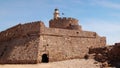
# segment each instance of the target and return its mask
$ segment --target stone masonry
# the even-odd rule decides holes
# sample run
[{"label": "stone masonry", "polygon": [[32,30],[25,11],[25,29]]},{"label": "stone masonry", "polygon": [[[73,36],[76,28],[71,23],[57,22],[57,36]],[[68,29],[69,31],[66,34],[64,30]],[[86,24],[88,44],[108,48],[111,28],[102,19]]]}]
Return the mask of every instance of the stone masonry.
[{"label": "stone masonry", "polygon": [[98,61],[104,63],[102,64],[106,63],[110,66],[113,66],[117,68],[120,68],[120,43],[115,43],[115,45],[107,46],[105,46],[97,48],[90,48],[89,51],[89,56],[88,54],[89,57],[88,58],[94,59]]},{"label": "stone masonry", "polygon": [[56,18],[50,20],[49,25],[51,26],[47,27],[46,27],[42,21],[33,22],[24,24],[19,24],[8,29],[4,31],[0,32],[0,63],[34,63],[49,62],[65,60],[69,59],[80,58],[84,58],[85,55],[88,54],[90,46],[91,47],[95,47],[93,48],[105,46],[106,44],[106,39],[105,37],[101,37],[95,32],[87,31],[83,31],[81,27],[78,23],[78,20],[77,20],[73,18],[58,18],[54,17]]}]

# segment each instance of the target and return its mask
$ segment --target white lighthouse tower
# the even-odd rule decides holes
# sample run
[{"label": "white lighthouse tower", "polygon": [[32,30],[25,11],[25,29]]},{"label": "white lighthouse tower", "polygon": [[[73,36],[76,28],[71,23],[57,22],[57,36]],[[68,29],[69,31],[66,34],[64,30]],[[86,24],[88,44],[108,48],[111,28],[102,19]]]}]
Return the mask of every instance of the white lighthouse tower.
[{"label": "white lighthouse tower", "polygon": [[60,16],[59,15],[59,11],[60,10],[56,9],[54,11],[54,19],[58,19]]}]

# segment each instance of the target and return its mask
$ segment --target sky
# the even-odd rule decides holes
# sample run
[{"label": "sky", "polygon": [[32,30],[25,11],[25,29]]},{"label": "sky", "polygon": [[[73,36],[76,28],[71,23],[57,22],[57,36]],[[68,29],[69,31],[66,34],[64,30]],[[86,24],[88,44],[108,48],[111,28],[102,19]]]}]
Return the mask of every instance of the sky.
[{"label": "sky", "polygon": [[[93,31],[98,33],[98,35],[103,36],[105,36],[107,40],[107,44],[112,44],[120,42],[120,0],[0,0],[0,31],[1,31],[5,30],[11,27],[20,23],[23,23],[21,24],[37,21],[43,21],[48,28],[49,22],[49,20],[53,18],[53,13],[55,8],[58,8],[60,13],[60,16],[63,17],[71,17],[75,18],[79,20],[79,25],[81,25],[83,30],[88,31]],[[61,14],[64,13],[64,15]]]}]

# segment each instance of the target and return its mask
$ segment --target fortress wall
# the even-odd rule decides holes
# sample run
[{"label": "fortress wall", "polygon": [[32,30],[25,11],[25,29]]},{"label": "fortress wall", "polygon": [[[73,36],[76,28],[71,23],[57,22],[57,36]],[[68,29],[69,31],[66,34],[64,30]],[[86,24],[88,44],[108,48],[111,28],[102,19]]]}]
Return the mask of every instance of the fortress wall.
[{"label": "fortress wall", "polygon": [[83,37],[88,38],[94,38],[99,37],[96,32],[85,31],[75,30],[62,29],[52,28],[44,28],[44,29],[41,34],[51,35],[55,36],[53,35],[57,36],[55,35],[60,36],[65,36],[78,37],[82,37],[85,38]]},{"label": "fortress wall", "polygon": [[[74,19],[74,18],[66,18],[65,16],[64,18],[53,19],[49,21],[49,26],[50,28],[63,28],[63,29],[70,29],[70,27],[73,27],[71,29],[74,29],[75,28],[75,29],[78,29],[81,30],[81,26],[79,26],[78,21],[77,19]],[[73,25],[75,25],[73,26]],[[74,27],[74,26],[76,26]]]},{"label": "fortress wall", "polygon": [[40,45],[39,42],[40,40],[39,39],[40,35],[39,34],[42,27],[44,27],[44,24],[40,21],[31,23],[23,24],[23,25],[21,24],[17,25],[0,33],[0,63],[37,63],[38,61],[37,62],[38,52],[38,45]]},{"label": "fortress wall", "polygon": [[33,36],[34,35],[29,36],[31,35],[27,36],[26,36],[18,38],[12,39],[14,40],[7,41],[0,43],[0,63],[2,64],[6,63],[4,64],[9,63],[16,63],[14,64],[21,63],[19,64],[26,63],[37,63],[38,52],[39,38],[38,39],[39,35]]},{"label": "fortress wall", "polygon": [[6,30],[7,31],[0,32],[0,63],[36,63],[41,62],[43,53],[44,54],[47,54],[49,57],[49,61],[56,61],[68,59],[77,58],[82,58],[87,54],[90,47],[98,47],[106,45],[106,41],[105,37],[101,37],[96,34],[98,33],[93,32],[77,30],[60,29],[54,28],[49,28],[45,27],[45,25],[40,21],[36,22],[21,25],[21,24],[18,25]]},{"label": "fortress wall", "polygon": [[38,22],[34,22],[25,24],[19,24],[4,31],[0,32],[0,42],[3,41],[5,41],[18,37],[31,33],[39,33],[40,31],[40,27],[42,23],[41,21],[36,21]]},{"label": "fortress wall", "polygon": [[106,41],[105,37],[100,37],[94,32],[86,32],[88,31],[81,32],[80,30],[80,34],[76,34],[77,29],[76,31],[68,30],[58,29],[46,28],[44,32],[45,33],[40,35],[42,39],[43,43],[44,44],[42,44],[45,49],[45,51],[44,49],[45,53],[47,53],[49,57],[49,59],[52,63],[52,61],[57,61],[69,59],[76,58],[84,58],[84,57],[88,52],[90,47],[95,47],[93,48],[98,47],[105,46],[106,44],[105,39]]},{"label": "fortress wall", "polygon": [[100,43],[97,43],[101,46],[106,46],[106,37],[100,37],[99,41],[100,39]]},{"label": "fortress wall", "polygon": [[103,46],[105,45],[101,45],[99,44],[104,43],[100,41],[100,38],[83,38],[77,37],[79,38],[75,37],[63,36],[56,36],[42,35],[43,39],[43,46],[46,47],[46,54],[47,52],[49,56],[49,60],[52,61],[56,61],[69,59],[76,58],[84,58],[84,57],[88,52],[90,47],[97,47]]}]

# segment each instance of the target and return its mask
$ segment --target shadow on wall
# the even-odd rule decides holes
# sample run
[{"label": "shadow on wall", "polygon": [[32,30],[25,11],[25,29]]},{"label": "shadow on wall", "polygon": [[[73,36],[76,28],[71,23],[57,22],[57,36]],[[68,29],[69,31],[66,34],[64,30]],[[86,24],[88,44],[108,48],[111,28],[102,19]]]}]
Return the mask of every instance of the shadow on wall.
[{"label": "shadow on wall", "polygon": [[36,36],[26,35],[21,37],[20,37],[12,39],[13,40],[9,40],[4,42],[0,42],[0,62],[1,64],[8,63],[37,63],[37,58],[36,60],[37,52],[37,48],[38,44],[37,41],[39,41],[38,38],[38,36],[34,35]]},{"label": "shadow on wall", "polygon": [[43,22],[39,21],[35,21],[37,22],[33,22],[24,24],[19,24],[8,29],[4,31],[0,32],[0,63],[37,63],[36,59],[37,55],[37,49],[39,38],[40,29],[41,27],[45,27]]}]

